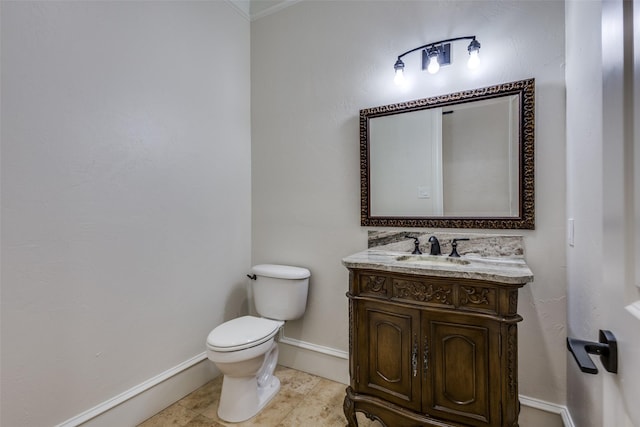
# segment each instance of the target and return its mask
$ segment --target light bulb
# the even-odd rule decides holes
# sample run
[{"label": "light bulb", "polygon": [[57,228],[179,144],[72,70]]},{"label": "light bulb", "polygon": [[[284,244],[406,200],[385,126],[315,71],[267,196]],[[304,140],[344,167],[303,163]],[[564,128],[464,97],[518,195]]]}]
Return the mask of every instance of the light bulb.
[{"label": "light bulb", "polygon": [[469,57],[467,65],[469,69],[476,69],[479,65],[480,63],[479,52],[477,49],[469,52]]},{"label": "light bulb", "polygon": [[467,48],[469,53],[469,59],[467,65],[469,69],[473,69],[477,68],[480,62],[479,54],[479,50],[481,47],[481,45],[474,37]]},{"label": "light bulb", "polygon": [[430,74],[434,74],[438,72],[440,68],[440,65],[438,61],[438,55],[436,54],[430,56],[428,65],[427,70]]},{"label": "light bulb", "polygon": [[397,86],[401,86],[405,81],[404,73],[402,68],[399,68],[395,70],[394,82]]},{"label": "light bulb", "polygon": [[405,65],[399,56],[394,66],[395,74],[394,79],[394,83],[399,86],[403,84],[405,79],[404,78],[404,69]]}]

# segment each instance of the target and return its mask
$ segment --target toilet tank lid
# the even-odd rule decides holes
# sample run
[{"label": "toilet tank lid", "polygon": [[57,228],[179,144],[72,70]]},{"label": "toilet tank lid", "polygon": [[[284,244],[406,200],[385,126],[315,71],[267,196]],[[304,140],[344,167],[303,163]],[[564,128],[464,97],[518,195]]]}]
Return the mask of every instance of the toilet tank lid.
[{"label": "toilet tank lid", "polygon": [[287,279],[304,279],[310,277],[310,271],[306,268],[282,265],[270,264],[260,264],[252,267],[252,273],[258,276]]}]

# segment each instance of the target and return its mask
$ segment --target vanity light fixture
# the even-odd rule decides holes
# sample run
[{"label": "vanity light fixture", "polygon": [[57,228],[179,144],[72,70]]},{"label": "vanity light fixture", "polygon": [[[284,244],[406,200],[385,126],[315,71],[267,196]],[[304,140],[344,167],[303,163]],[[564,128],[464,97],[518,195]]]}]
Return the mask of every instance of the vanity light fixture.
[{"label": "vanity light fixture", "polygon": [[404,71],[405,65],[401,58],[408,54],[420,50],[422,51],[422,69],[434,74],[438,72],[441,66],[451,64],[451,43],[460,40],[472,40],[467,48],[469,55],[468,63],[467,64],[470,69],[474,69],[478,67],[480,61],[479,52],[481,45],[476,39],[475,35],[447,39],[427,44],[407,51],[398,56],[394,66],[395,72],[394,82],[399,85],[404,82]]}]

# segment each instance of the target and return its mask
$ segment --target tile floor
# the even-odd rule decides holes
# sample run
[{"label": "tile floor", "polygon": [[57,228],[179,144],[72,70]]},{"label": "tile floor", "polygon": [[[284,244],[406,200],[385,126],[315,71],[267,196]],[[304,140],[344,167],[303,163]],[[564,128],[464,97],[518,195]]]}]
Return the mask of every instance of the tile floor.
[{"label": "tile floor", "polygon": [[[346,385],[289,368],[278,366],[275,373],[281,382],[281,390],[265,409],[252,419],[241,423],[230,423],[222,421],[217,415],[218,402],[222,384],[222,375],[142,423],[137,427],[213,427],[234,426],[241,427],[250,426],[273,427],[346,427],[346,420],[343,414],[343,402]],[[357,414],[359,425],[365,427],[380,427],[380,423],[371,421],[359,413]]]}]

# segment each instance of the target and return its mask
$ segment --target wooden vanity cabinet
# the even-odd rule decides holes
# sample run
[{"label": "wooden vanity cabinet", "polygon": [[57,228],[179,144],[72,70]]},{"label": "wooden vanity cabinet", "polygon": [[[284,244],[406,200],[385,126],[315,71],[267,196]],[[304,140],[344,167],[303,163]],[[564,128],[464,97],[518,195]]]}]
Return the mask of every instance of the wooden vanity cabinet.
[{"label": "wooden vanity cabinet", "polygon": [[355,412],[359,411],[389,427],[418,426],[518,426],[519,405],[517,379],[517,324],[522,318],[516,313],[518,288],[525,284],[505,284],[475,279],[447,278],[362,269],[350,269],[349,304],[350,328],[350,385],[343,405],[349,426],[357,426]]}]

